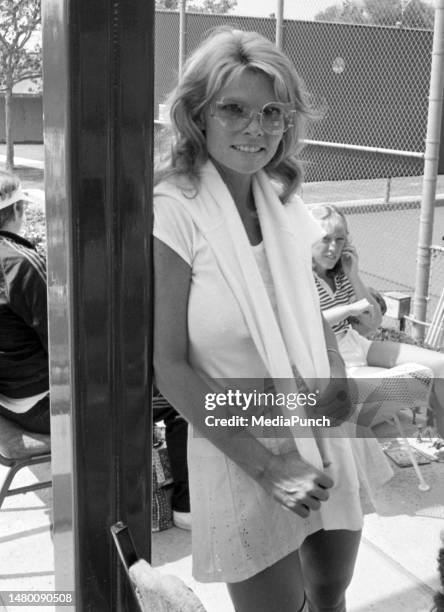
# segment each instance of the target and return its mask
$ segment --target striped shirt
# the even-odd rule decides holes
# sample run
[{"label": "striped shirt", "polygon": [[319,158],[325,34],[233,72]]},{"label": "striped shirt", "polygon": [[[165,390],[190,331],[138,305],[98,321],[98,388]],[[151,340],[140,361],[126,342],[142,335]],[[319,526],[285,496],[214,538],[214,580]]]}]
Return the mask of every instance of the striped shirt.
[{"label": "striped shirt", "polygon": [[[321,310],[323,311],[339,305],[345,305],[355,301],[355,295],[351,283],[342,270],[334,276],[335,290],[333,291],[327,282],[321,278],[314,272],[314,278],[320,301]],[[331,326],[336,335],[348,329],[351,325],[346,317],[345,319]]]}]

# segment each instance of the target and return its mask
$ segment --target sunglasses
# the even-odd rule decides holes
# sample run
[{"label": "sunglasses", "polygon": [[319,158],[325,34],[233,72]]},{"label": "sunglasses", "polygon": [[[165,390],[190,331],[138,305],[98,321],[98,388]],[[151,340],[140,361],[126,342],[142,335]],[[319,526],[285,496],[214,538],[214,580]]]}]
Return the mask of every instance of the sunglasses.
[{"label": "sunglasses", "polygon": [[314,217],[319,220],[324,220],[330,218],[331,216],[335,216],[340,217],[343,221],[346,226],[347,224],[346,219],[344,214],[341,210],[329,205],[311,205],[310,209]]},{"label": "sunglasses", "polygon": [[222,99],[218,101],[213,102],[210,108],[210,112],[211,116],[216,117],[222,126],[229,131],[236,131],[245,129],[252,121],[254,117],[258,116],[260,125],[265,132],[270,135],[281,135],[294,125],[294,116],[296,112],[291,103],[269,102],[264,105],[260,111],[255,111],[249,106],[239,101]]}]

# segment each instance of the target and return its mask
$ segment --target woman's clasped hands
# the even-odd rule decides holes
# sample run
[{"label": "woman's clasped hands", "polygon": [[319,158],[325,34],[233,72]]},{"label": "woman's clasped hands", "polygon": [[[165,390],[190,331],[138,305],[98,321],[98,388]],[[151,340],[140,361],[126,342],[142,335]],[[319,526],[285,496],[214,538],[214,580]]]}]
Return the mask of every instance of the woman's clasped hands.
[{"label": "woman's clasped hands", "polygon": [[333,481],[329,476],[303,460],[297,450],[280,455],[272,455],[268,465],[262,476],[260,483],[269,494],[285,508],[304,518],[308,517],[312,510],[318,510],[323,502],[327,501],[329,497],[329,489],[334,485]]}]

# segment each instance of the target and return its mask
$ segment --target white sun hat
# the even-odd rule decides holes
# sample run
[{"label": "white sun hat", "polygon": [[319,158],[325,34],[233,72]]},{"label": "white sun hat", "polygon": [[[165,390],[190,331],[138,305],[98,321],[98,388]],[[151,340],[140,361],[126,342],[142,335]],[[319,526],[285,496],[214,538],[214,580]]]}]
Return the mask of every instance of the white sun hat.
[{"label": "white sun hat", "polygon": [[22,191],[28,196],[27,202],[28,201],[32,202],[43,208],[45,207],[45,192],[43,189],[33,188],[29,188]]},{"label": "white sun hat", "polygon": [[29,193],[20,187],[13,191],[8,197],[4,199],[0,199],[0,210],[10,206],[15,203],[19,201],[26,201],[33,202],[35,201]]}]

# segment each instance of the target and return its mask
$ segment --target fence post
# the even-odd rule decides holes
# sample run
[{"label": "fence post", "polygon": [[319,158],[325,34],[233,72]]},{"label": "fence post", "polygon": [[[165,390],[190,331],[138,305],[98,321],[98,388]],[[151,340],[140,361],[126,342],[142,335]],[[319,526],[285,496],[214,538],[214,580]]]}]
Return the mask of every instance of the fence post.
[{"label": "fence post", "polygon": [[276,8],[276,26],[275,43],[278,49],[283,50],[283,22],[284,4],[284,0],[276,0],[277,3]]},{"label": "fence post", "polygon": [[[435,0],[435,17],[431,69],[427,132],[426,141],[424,171],[417,255],[417,261],[413,307],[413,316],[416,320],[425,321],[427,312],[427,299],[429,283],[431,253],[430,249],[432,237],[438,168],[441,122],[443,103],[444,73],[444,0]],[[413,324],[413,335],[415,339],[424,339],[424,326]]]},{"label": "fence post", "polygon": [[186,0],[180,0],[179,5],[179,79],[182,74],[182,70],[186,55]]}]

